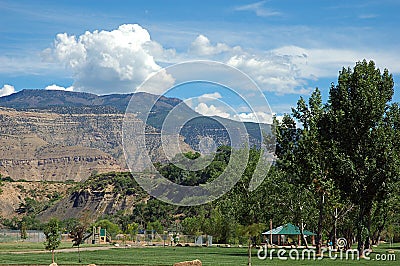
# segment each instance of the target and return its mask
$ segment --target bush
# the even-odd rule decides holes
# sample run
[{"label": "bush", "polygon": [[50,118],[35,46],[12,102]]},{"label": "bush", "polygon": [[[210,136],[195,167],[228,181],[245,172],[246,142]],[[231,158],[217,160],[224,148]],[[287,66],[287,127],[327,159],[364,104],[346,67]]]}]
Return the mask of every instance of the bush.
[{"label": "bush", "polygon": [[6,177],[0,177],[0,181],[9,182],[17,182],[9,176]]}]

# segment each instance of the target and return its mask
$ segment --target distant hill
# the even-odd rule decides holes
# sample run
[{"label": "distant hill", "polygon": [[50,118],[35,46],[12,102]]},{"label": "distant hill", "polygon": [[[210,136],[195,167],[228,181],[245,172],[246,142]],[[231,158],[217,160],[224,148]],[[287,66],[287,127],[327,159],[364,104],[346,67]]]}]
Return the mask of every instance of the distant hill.
[{"label": "distant hill", "polygon": [[44,108],[48,108],[52,106],[62,106],[77,107],[84,106],[101,105],[100,101],[98,100],[98,96],[88,93],[74,92],[70,92],[54,90],[23,90],[16,93],[6,96],[0,98],[0,105],[6,107],[17,109],[34,108],[40,109]]},{"label": "distant hill", "polygon": [[[103,95],[99,96],[94,94],[83,92],[75,92],[56,90],[28,90],[26,89],[10,95],[2,97],[0,97],[0,106],[4,107],[13,108],[17,110],[37,109],[58,110],[68,110],[59,108],[62,107],[68,107],[72,112],[81,108],[112,107],[116,111],[120,113],[124,113],[131,98],[136,104],[132,106],[132,112],[139,113],[141,112],[141,107],[146,103],[155,101],[159,96],[143,92],[139,92],[134,94],[117,94]],[[161,111],[171,110],[173,107],[182,102],[181,100],[174,98],[160,97],[156,104],[154,111],[163,112]]]}]

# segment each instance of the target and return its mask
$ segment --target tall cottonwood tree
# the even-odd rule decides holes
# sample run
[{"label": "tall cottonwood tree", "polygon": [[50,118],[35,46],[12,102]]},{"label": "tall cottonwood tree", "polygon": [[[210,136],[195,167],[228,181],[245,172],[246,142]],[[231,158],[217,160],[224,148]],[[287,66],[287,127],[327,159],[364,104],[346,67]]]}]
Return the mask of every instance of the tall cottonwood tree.
[{"label": "tall cottonwood tree", "polygon": [[[315,201],[318,205],[318,216],[316,244],[318,254],[321,254],[323,223],[325,216],[325,206],[329,192],[333,188],[333,184],[329,174],[331,171],[330,157],[332,156],[331,149],[331,141],[325,137],[323,124],[326,116],[326,107],[323,106],[321,94],[318,88],[312,93],[307,103],[302,97],[298,102],[297,106],[292,112],[291,116],[285,116],[282,122],[278,127],[277,138],[278,143],[277,154],[279,159],[278,163],[290,178],[292,183],[310,192],[315,197]],[[294,119],[296,119],[301,126],[297,127]],[[300,229],[304,225],[300,222]]]},{"label": "tall cottonwood tree", "polygon": [[392,76],[386,69],[382,73],[375,65],[373,61],[365,61],[356,63],[354,69],[344,68],[340,71],[337,85],[332,84],[329,97],[329,114],[325,128],[329,131],[327,136],[333,140],[333,146],[335,150],[335,159],[333,160],[335,172],[332,176],[341,190],[358,208],[358,216],[356,224],[358,249],[362,255],[365,248],[369,248],[370,240],[371,212],[374,200],[382,196],[386,185],[398,177],[399,155],[399,140],[397,139],[399,126],[399,107],[395,104],[390,104],[394,91],[394,84]]},{"label": "tall cottonwood tree", "polygon": [[326,107],[323,106],[321,93],[318,88],[312,94],[307,105],[302,98],[298,101],[297,108],[293,110],[293,116],[302,124],[301,133],[297,148],[297,167],[302,175],[300,177],[299,183],[305,185],[314,195],[318,204],[318,220],[316,241],[317,253],[321,254],[323,224],[326,214],[325,205],[331,192],[334,188],[333,183],[330,177],[331,168],[330,159],[332,155],[331,146],[331,142],[329,138],[325,138],[325,134],[323,125],[326,114]]}]

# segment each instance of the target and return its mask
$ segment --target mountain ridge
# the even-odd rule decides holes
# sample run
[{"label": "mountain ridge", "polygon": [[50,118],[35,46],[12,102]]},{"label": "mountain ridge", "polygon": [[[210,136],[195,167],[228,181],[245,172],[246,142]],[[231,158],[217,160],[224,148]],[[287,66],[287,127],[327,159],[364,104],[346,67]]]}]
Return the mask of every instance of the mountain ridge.
[{"label": "mountain ridge", "polygon": [[[0,106],[11,108],[18,110],[29,109],[44,109],[54,107],[54,106],[83,107],[107,106],[112,107],[121,112],[125,112],[127,106],[130,100],[149,101],[155,101],[158,97],[159,99],[157,108],[164,107],[172,107],[182,102],[180,99],[156,95],[144,92],[131,93],[127,94],[118,94],[98,95],[86,92],[54,90],[32,89],[25,89],[9,95],[0,97]],[[138,108],[141,105],[139,101]]]},{"label": "mountain ridge", "polygon": [[[0,97],[0,106],[22,110],[68,114],[86,113],[101,114],[105,113],[112,114],[134,113],[136,117],[157,130],[162,131],[163,123],[170,111],[179,105],[179,119],[174,119],[183,121],[188,120],[186,124],[182,127],[179,133],[184,137],[184,141],[194,149],[199,151],[199,144],[202,137],[211,137],[214,139],[216,146],[227,145],[231,145],[228,132],[223,125],[228,125],[232,128],[240,128],[242,123],[233,120],[217,117],[202,116],[185,104],[181,99],[155,95],[150,93],[142,92],[123,94],[97,95],[85,92],[74,92],[58,90],[46,90],[38,89],[32,90],[26,89],[7,96]],[[249,145],[259,147],[263,138],[261,130],[270,132],[270,128],[264,124],[260,124],[249,122],[243,122],[245,128],[249,136]]]}]

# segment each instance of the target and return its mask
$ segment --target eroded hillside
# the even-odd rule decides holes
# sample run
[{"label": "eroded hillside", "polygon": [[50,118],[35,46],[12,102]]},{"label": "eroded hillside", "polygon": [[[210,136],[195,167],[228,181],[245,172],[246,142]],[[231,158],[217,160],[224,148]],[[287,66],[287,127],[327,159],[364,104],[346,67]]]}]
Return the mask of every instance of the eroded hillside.
[{"label": "eroded hillside", "polygon": [[[17,111],[13,109],[0,108],[0,174],[10,177],[15,180],[23,179],[30,181],[34,180],[61,181],[71,180],[78,181],[84,180],[92,174],[127,170],[122,147],[121,131],[123,119],[123,114],[61,114],[46,112],[39,112]],[[147,125],[148,133],[146,140],[147,147],[154,161],[164,161],[165,157],[160,144],[160,134]],[[146,167],[138,155],[135,159],[134,170],[141,171]],[[133,123],[143,124],[140,119],[132,119]],[[181,145],[185,151],[190,150],[189,145]],[[138,148],[132,144],[132,149]]]},{"label": "eroded hillside", "polygon": [[139,202],[146,201],[149,197],[145,191],[141,189],[134,179],[131,173],[126,172],[122,173],[110,173],[93,176],[71,189],[69,194],[54,205],[39,214],[38,218],[43,221],[47,220],[51,217],[56,217],[62,220],[70,218],[78,218],[87,213],[94,220],[103,215],[112,215],[121,211],[125,213],[131,213],[135,206]]},{"label": "eroded hillside", "polygon": [[19,215],[32,214],[39,212],[49,206],[53,203],[66,196],[68,189],[74,185],[70,183],[34,182],[2,182],[0,197],[0,217],[5,217],[9,219],[12,217]]}]

